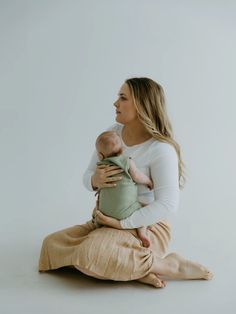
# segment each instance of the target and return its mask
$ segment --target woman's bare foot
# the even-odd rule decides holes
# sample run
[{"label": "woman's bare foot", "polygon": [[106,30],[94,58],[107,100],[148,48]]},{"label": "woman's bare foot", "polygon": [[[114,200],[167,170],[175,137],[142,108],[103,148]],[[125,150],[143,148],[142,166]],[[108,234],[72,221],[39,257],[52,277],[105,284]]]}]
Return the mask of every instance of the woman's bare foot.
[{"label": "woman's bare foot", "polygon": [[160,279],[161,278],[157,277],[159,276],[153,273],[151,273],[146,276],[142,278],[138,279],[138,281],[143,283],[151,285],[157,288],[164,288],[166,286],[166,282],[165,281]]},{"label": "woman's bare foot", "polygon": [[150,246],[150,242],[149,238],[147,234],[147,230],[146,227],[139,227],[141,228],[137,228],[137,233],[142,242],[142,243],[144,247],[148,247]]},{"label": "woman's bare foot", "polygon": [[169,253],[163,260],[168,261],[171,266],[173,270],[173,272],[171,276],[171,278],[182,279],[203,279],[208,280],[212,279],[213,275],[207,268],[200,264],[186,259],[175,253]]}]

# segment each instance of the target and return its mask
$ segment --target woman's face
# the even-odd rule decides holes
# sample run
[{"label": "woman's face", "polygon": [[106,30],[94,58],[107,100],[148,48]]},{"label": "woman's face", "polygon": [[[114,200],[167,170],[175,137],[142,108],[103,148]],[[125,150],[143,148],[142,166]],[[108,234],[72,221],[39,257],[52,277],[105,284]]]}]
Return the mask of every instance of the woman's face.
[{"label": "woman's face", "polygon": [[136,109],[134,105],[133,100],[128,86],[125,82],[121,87],[119,92],[118,94],[118,98],[115,102],[114,105],[116,108],[116,121],[122,124],[126,124],[133,121],[138,119]]}]

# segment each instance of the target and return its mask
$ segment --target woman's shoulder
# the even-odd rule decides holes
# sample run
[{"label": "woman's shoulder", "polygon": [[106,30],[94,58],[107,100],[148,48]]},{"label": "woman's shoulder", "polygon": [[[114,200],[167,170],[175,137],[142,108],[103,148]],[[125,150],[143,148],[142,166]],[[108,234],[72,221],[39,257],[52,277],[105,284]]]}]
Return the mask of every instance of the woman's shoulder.
[{"label": "woman's shoulder", "polygon": [[173,158],[176,158],[177,156],[176,150],[175,150],[174,146],[169,143],[163,142],[157,141],[159,140],[156,140],[152,141],[149,147],[148,152],[151,157],[152,160],[163,156],[169,156]]}]

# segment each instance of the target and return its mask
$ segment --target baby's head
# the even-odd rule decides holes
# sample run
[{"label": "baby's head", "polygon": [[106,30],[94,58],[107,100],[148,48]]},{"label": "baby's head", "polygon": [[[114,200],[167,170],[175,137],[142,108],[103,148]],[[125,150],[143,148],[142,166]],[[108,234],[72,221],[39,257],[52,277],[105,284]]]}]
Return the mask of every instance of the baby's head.
[{"label": "baby's head", "polygon": [[105,131],[98,136],[96,140],[96,148],[99,160],[103,160],[104,158],[117,156],[121,154],[122,152],[122,144],[120,136],[114,131]]}]

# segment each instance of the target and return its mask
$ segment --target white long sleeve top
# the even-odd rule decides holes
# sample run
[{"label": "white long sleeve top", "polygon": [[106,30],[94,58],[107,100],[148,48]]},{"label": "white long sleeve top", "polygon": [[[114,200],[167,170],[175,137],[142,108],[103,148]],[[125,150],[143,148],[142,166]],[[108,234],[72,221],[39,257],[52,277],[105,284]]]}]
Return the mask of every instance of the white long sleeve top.
[{"label": "white long sleeve top", "polygon": [[[122,139],[123,149],[123,154],[132,158],[139,169],[152,178],[155,187],[150,191],[147,186],[138,183],[138,201],[147,205],[134,212],[132,215],[127,218],[119,221],[123,229],[131,229],[150,225],[162,220],[170,221],[173,214],[175,214],[178,208],[179,200],[178,162],[177,154],[174,148],[171,144],[161,142],[153,138],[151,138],[143,143],[131,146],[127,146]],[[83,181],[84,185],[89,191],[93,191],[91,183],[91,177],[94,173],[96,168],[96,163],[99,162],[96,151],[94,151],[88,167],[83,176]],[[116,123],[106,130],[114,130],[119,133],[122,140],[121,132],[124,125]]]}]

